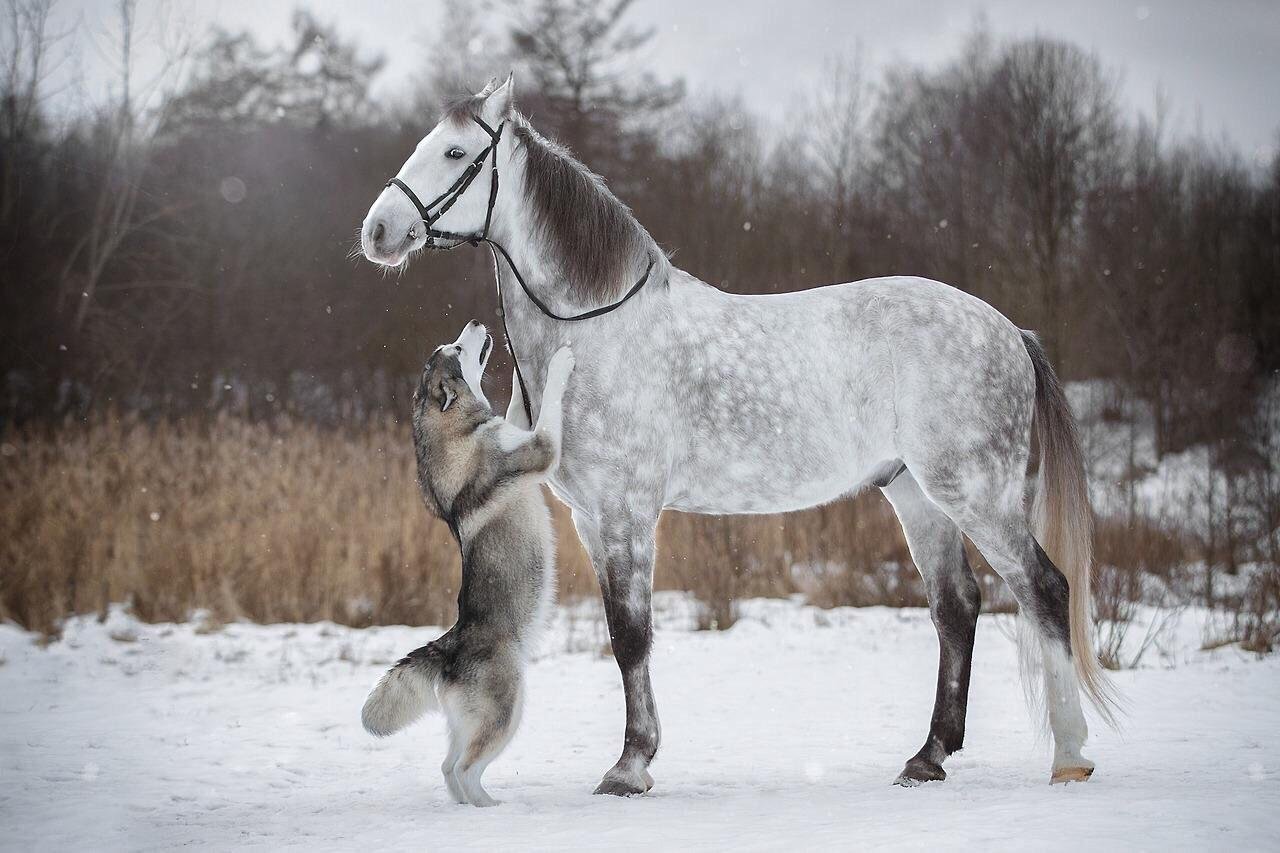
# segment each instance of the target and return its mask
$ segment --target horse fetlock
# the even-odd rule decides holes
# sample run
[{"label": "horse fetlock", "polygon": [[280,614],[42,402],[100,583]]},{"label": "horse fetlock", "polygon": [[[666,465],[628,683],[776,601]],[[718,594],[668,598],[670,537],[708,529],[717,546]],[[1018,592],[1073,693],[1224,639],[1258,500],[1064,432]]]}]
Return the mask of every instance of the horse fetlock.
[{"label": "horse fetlock", "polygon": [[634,760],[642,768],[648,765],[654,758],[659,747],[659,734],[656,725],[638,728],[628,725],[624,735],[624,752],[619,764]]}]

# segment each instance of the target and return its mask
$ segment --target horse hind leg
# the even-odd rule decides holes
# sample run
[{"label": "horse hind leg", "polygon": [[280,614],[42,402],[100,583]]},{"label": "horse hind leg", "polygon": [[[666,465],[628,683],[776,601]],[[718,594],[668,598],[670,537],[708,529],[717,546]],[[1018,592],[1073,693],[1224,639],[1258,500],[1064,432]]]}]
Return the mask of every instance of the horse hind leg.
[{"label": "horse hind leg", "polygon": [[[1081,705],[1079,683],[1072,656],[1069,620],[1069,585],[1064,575],[1054,564],[1037,541],[1031,538],[1038,570],[1037,575],[1039,590],[1034,594],[1043,598],[1050,612],[1037,614],[1033,624],[1038,626],[1039,649],[1043,668],[1045,699],[1050,728],[1053,733],[1055,750],[1050,782],[1057,783],[1088,780],[1095,768],[1094,763],[1080,754],[1089,733]],[[1021,652],[1030,655],[1035,644],[1024,643]]]},{"label": "horse hind leg", "polygon": [[927,592],[931,616],[939,638],[939,666],[935,702],[927,738],[923,746],[906,764],[894,784],[912,786],[928,781],[941,781],[947,777],[942,765],[945,758],[963,747],[974,639],[981,602],[980,590],[967,559],[960,530],[922,491],[911,473],[904,471],[882,489],[894,508],[903,529],[913,561],[921,575]]},{"label": "horse hind leg", "polygon": [[1017,601],[1029,637],[1020,637],[1019,648],[1025,683],[1034,694],[1036,687],[1029,679],[1038,659],[1043,671],[1043,696],[1055,748],[1051,782],[1079,781],[1089,778],[1095,765],[1080,753],[1089,733],[1080,700],[1079,682],[1072,660],[1068,581],[1039,545],[1031,531],[1021,499],[1020,482],[1012,479],[995,499],[952,501],[941,504],[1006,583]]}]

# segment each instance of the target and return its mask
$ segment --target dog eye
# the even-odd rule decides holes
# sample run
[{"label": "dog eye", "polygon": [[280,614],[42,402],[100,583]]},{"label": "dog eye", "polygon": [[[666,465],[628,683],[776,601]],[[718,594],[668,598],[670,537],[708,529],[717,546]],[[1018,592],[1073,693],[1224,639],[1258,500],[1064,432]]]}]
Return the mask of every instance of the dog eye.
[{"label": "dog eye", "polygon": [[446,157],[453,159],[459,159],[465,156],[465,152],[460,148],[455,146],[449,149],[446,153]]}]

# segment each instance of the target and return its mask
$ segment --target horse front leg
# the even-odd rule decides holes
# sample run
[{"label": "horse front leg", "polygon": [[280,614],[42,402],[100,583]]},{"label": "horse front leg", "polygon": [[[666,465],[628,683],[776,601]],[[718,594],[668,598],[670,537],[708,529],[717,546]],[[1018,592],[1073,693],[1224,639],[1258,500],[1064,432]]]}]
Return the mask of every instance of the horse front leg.
[{"label": "horse front leg", "polygon": [[660,738],[660,726],[649,674],[649,660],[652,641],[652,616],[651,605],[657,517],[643,518],[632,515],[604,517],[597,521],[575,511],[574,522],[591,558],[600,585],[613,654],[621,672],[625,694],[626,722],[622,752],[617,762],[606,774],[594,793],[624,796],[644,793],[654,785],[648,768],[658,749]]}]

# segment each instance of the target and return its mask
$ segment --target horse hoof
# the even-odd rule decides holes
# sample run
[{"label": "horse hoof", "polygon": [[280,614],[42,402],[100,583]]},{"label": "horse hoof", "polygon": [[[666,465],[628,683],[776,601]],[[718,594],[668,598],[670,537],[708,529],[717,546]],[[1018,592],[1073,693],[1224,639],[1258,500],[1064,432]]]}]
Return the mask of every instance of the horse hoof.
[{"label": "horse hoof", "polygon": [[936,781],[942,781],[946,779],[946,773],[940,765],[918,759],[913,759],[907,763],[901,774],[894,780],[894,784],[903,787],[915,787],[925,782]]},{"label": "horse hoof", "polygon": [[638,786],[632,783],[616,779],[604,779],[597,787],[593,793],[597,795],[607,795],[623,797],[628,797],[646,793],[647,789],[642,786]]},{"label": "horse hoof", "polygon": [[1064,784],[1070,782],[1082,782],[1088,780],[1092,775],[1094,768],[1090,766],[1068,766],[1053,769],[1050,782],[1052,784]]}]

